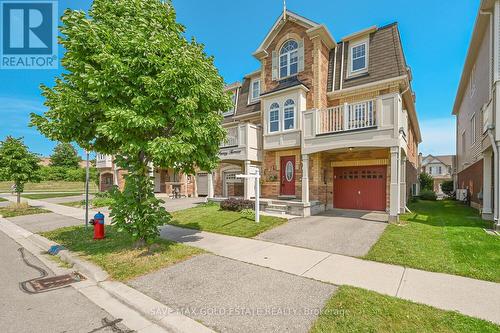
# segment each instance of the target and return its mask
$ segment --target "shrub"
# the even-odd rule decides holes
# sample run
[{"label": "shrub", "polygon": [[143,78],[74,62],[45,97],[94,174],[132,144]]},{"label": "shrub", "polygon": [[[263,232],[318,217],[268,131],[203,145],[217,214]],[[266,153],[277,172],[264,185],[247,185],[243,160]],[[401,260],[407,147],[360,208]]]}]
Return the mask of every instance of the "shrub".
[{"label": "shrub", "polygon": [[435,201],[437,198],[437,196],[435,192],[430,190],[424,190],[420,192],[420,199],[430,201]]},{"label": "shrub", "polygon": [[432,176],[427,173],[423,172],[421,174],[420,172],[419,178],[420,186],[421,190],[432,190],[434,185],[434,180]]},{"label": "shrub", "polygon": [[452,180],[448,181],[444,181],[441,185],[441,188],[444,193],[449,196],[451,196],[454,190],[454,184]]},{"label": "shrub", "polygon": [[238,199],[231,198],[221,202],[220,206],[222,210],[232,211],[236,211],[239,212],[245,209],[253,209],[254,207],[254,202],[250,200]]}]

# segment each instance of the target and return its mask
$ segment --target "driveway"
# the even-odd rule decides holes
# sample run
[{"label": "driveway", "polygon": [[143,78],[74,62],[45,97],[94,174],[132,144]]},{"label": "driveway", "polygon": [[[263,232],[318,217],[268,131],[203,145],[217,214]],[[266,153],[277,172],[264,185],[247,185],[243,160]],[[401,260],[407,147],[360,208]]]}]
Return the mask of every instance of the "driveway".
[{"label": "driveway", "polygon": [[372,246],[377,242],[387,225],[387,214],[375,212],[365,212],[341,210],[331,210],[315,216],[290,220],[289,222],[256,236],[255,238],[281,244],[296,246],[322,251],[339,254],[358,257],[366,255]]},{"label": "driveway", "polygon": [[131,286],[164,304],[212,328],[218,332],[308,332],[325,303],[336,290],[336,286],[305,278],[209,254],[204,254],[150,274],[128,281]]},{"label": "driveway", "polygon": [[185,198],[179,198],[177,199],[167,198],[159,196],[159,198],[166,202],[163,205],[167,211],[171,212],[185,209],[194,207],[198,205],[206,202],[206,198],[201,197],[197,198],[189,198],[191,197]]},{"label": "driveway", "polygon": [[[84,225],[85,222],[81,220],[53,213],[45,213],[41,214],[29,215],[14,217],[9,217],[8,220],[29,231],[35,233],[50,231],[64,227],[80,225]],[[89,227],[92,228],[91,224]]]}]

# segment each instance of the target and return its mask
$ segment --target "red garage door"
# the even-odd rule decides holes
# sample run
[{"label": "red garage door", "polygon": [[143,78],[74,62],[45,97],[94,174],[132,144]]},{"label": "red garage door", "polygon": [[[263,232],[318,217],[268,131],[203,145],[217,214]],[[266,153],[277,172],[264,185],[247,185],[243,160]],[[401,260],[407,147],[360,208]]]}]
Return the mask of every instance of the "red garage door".
[{"label": "red garage door", "polygon": [[334,168],[334,208],[386,211],[386,166],[367,166],[363,167],[342,167]]}]

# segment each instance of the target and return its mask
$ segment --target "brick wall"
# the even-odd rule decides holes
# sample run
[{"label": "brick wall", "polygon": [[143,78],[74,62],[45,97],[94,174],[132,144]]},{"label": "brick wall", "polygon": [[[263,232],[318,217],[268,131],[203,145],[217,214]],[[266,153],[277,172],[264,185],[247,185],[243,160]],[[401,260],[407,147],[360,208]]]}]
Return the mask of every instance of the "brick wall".
[{"label": "brick wall", "polygon": [[406,196],[407,200],[410,200],[412,196],[412,184],[417,184],[418,182],[418,171],[417,169],[412,162],[408,159],[407,158],[406,165],[406,191],[407,195]]},{"label": "brick wall", "polygon": [[457,189],[468,189],[471,195],[471,201],[475,207],[480,207],[483,201],[478,198],[478,194],[482,191],[483,181],[483,159],[475,163],[458,173],[458,180]]}]

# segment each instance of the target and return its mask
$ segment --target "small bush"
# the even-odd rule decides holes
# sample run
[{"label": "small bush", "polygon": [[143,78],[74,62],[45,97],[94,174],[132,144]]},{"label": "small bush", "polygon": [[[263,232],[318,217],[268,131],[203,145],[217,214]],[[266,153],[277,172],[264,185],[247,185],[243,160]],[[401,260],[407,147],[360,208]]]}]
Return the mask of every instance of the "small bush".
[{"label": "small bush", "polygon": [[250,200],[238,199],[231,198],[221,202],[220,206],[222,210],[232,211],[236,211],[239,212],[245,209],[253,209],[254,207],[254,202]]},{"label": "small bush", "polygon": [[435,201],[437,200],[437,196],[435,192],[430,190],[424,190],[420,192],[420,199],[430,201]]}]

